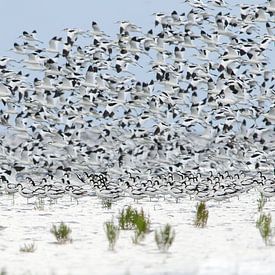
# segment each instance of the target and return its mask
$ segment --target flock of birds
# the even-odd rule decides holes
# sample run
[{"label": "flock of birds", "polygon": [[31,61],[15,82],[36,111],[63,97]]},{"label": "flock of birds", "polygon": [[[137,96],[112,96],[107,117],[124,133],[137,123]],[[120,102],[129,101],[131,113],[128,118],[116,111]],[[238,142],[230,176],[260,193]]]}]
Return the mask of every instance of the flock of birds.
[{"label": "flock of birds", "polygon": [[175,199],[177,203],[179,199],[189,197],[196,200],[205,202],[212,199],[216,201],[228,200],[252,189],[256,189],[266,197],[271,197],[275,195],[275,184],[274,179],[267,177],[260,172],[255,176],[249,176],[241,170],[239,173],[230,173],[227,171],[224,173],[213,173],[212,170],[209,174],[193,173],[190,171],[184,173],[178,172],[170,172],[160,175],[149,175],[145,178],[139,176],[140,173],[133,174],[127,171],[125,177],[120,177],[115,180],[105,173],[93,174],[89,174],[85,172],[81,174],[67,172],[61,176],[46,175],[45,177],[34,179],[28,176],[15,181],[11,171],[2,177],[2,185],[0,185],[0,193],[13,195],[13,200],[16,193],[27,199],[34,198],[43,201],[43,199],[49,199],[54,202],[66,195],[77,201],[80,198],[88,196],[96,196],[104,202],[113,202],[129,197],[137,201],[144,198],[157,199],[169,197]]},{"label": "flock of birds", "polygon": [[47,45],[40,41],[35,30],[31,32],[24,31],[12,49],[12,57],[0,57],[0,192],[12,194],[18,193],[27,198],[35,197],[57,199],[67,194],[76,199],[88,195],[96,195],[103,199],[114,200],[127,196],[136,199],[169,195],[177,199],[189,194],[199,200],[226,199],[256,187],[267,197],[275,195],[274,167],[275,153],[275,72],[270,59],[274,54],[275,34],[275,0],[271,0],[261,5],[237,5],[238,15],[222,0],[211,0],[206,3],[201,0],[185,0],[187,12],[155,13],[154,27],[145,33],[136,25],[128,21],[120,21],[119,32],[113,37],[108,35],[93,21],[90,30],[71,28],[65,29],[65,37],[54,36]]}]

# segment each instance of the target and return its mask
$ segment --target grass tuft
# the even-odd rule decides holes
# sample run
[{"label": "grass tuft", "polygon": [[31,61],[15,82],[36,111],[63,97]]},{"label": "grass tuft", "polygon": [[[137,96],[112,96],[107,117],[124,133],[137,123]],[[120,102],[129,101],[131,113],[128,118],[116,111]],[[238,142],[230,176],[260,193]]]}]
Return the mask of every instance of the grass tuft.
[{"label": "grass tuft", "polygon": [[134,216],[134,218],[133,223],[135,227],[135,231],[134,236],[132,239],[133,243],[136,244],[137,244],[145,238],[146,233],[148,233],[150,229],[150,221],[149,217],[146,217],[142,208],[141,211]]},{"label": "grass tuft", "polygon": [[172,228],[170,224],[166,224],[163,228],[159,230],[160,231],[155,230],[155,241],[159,250],[166,253],[172,244],[175,238],[175,232]]},{"label": "grass tuft", "polygon": [[115,225],[113,221],[109,221],[104,223],[104,227],[109,244],[109,248],[110,250],[114,250],[114,248],[119,236],[119,227]]},{"label": "grass tuft", "polygon": [[206,206],[205,202],[200,202],[197,206],[196,217],[194,223],[195,226],[197,227],[204,228],[206,226],[208,219],[208,213],[209,213],[206,207]]},{"label": "grass tuft", "polygon": [[136,217],[138,213],[136,209],[134,209],[130,206],[126,207],[128,208],[122,210],[119,215],[118,220],[119,228],[122,230],[130,230],[135,228],[135,222],[134,224],[135,217]]},{"label": "grass tuft", "polygon": [[102,208],[105,209],[111,209],[112,205],[112,201],[108,200],[102,200]]},{"label": "grass tuft", "polygon": [[134,235],[132,239],[133,243],[137,244],[144,239],[145,235],[149,232],[150,228],[150,221],[149,217],[145,216],[143,209],[139,211],[135,209],[134,209],[130,206],[126,207],[128,208],[122,210],[119,215],[118,220],[119,228],[122,230],[135,230]]},{"label": "grass tuft", "polygon": [[258,212],[262,212],[265,205],[267,201],[266,197],[264,196],[262,192],[260,194],[260,198],[257,200],[258,204]]},{"label": "grass tuft", "polygon": [[45,210],[45,203],[41,200],[37,200],[39,201],[35,201],[34,206],[34,210],[43,211]]},{"label": "grass tuft", "polygon": [[261,236],[265,243],[265,245],[270,245],[272,242],[272,240],[274,233],[271,227],[272,218],[270,213],[267,215],[263,213],[264,214],[261,214],[256,222],[256,226],[259,230]]},{"label": "grass tuft", "polygon": [[72,231],[69,226],[68,227],[65,223],[61,222],[59,226],[55,225],[53,225],[50,231],[55,237],[58,243],[63,244],[68,242],[72,242],[72,238],[71,240],[70,235]]},{"label": "grass tuft", "polygon": [[19,249],[20,252],[29,253],[33,253],[36,249],[35,243],[34,242],[29,244],[24,244],[24,246],[20,247],[20,251]]}]

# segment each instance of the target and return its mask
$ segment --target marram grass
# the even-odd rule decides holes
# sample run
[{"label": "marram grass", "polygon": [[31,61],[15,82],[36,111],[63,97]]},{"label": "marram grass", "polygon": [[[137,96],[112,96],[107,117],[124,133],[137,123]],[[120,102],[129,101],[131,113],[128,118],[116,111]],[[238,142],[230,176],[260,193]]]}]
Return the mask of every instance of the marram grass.
[{"label": "marram grass", "polygon": [[108,200],[102,200],[102,208],[105,209],[111,209],[112,207],[112,201]]},{"label": "marram grass", "polygon": [[22,247],[21,246],[19,250],[20,252],[29,253],[33,253],[36,249],[35,243],[33,241],[32,243],[26,244],[25,243]]},{"label": "marram grass", "polygon": [[119,227],[115,225],[113,221],[109,221],[104,223],[104,228],[106,233],[107,239],[109,243],[109,248],[110,250],[114,250],[116,242],[117,242],[119,235]]},{"label": "marram grass", "polygon": [[272,221],[271,214],[266,214],[262,213],[256,222],[256,226],[259,230],[261,236],[266,245],[271,245],[272,243],[272,239],[274,235],[274,232],[271,226]]},{"label": "marram grass", "polygon": [[172,244],[175,238],[175,230],[173,230],[171,225],[170,224],[166,224],[164,227],[159,230],[155,230],[155,241],[159,250],[166,253]]},{"label": "marram grass", "polygon": [[137,244],[145,238],[146,233],[148,233],[150,229],[150,222],[151,224],[149,217],[146,217],[142,208],[141,211],[136,214],[133,221],[135,228],[134,236],[132,239],[133,243],[136,244]]},{"label": "marram grass", "polygon": [[258,204],[258,212],[262,212],[267,201],[266,197],[264,196],[262,192],[260,194],[260,198],[257,200]]},{"label": "marram grass", "polygon": [[57,226],[58,225],[53,225],[50,231],[55,237],[58,243],[63,244],[68,242],[72,242],[72,238],[71,240],[70,235],[72,231],[70,227],[68,226],[63,222],[62,222]]},{"label": "marram grass", "polygon": [[150,230],[150,225],[151,223],[149,217],[144,214],[143,208],[139,211],[135,209],[130,206],[128,206],[128,207],[124,209],[119,213],[118,222],[119,228],[122,230],[134,230],[134,235],[132,239],[133,243],[137,244],[145,238],[146,232],[147,234]]},{"label": "marram grass", "polygon": [[208,211],[206,207],[206,206],[205,202],[200,202],[197,206],[196,215],[194,223],[195,227],[203,228],[207,225],[208,217],[209,212]]},{"label": "marram grass", "polygon": [[135,219],[138,214],[137,210],[133,208],[130,206],[129,205],[126,209],[122,209],[122,210],[119,214],[118,220],[119,228],[122,230],[129,230],[134,229],[135,225]]}]

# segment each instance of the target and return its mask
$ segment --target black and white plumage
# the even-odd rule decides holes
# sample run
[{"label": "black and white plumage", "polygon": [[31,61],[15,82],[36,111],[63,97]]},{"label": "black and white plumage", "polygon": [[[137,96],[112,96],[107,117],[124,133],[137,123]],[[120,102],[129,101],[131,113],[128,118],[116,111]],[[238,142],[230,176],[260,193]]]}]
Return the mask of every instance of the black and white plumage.
[{"label": "black and white plumage", "polygon": [[[190,10],[184,14],[176,10],[169,14],[158,12],[154,14],[152,30],[144,31],[131,21],[121,21],[116,36],[107,35],[94,20],[88,31],[75,28],[66,28],[63,36],[54,36],[43,46],[35,31],[24,31],[11,50],[11,57],[0,57],[0,113],[1,131],[0,156],[2,161],[1,186],[6,193],[18,193],[26,197],[47,197],[55,199],[68,195],[75,199],[93,194],[105,199],[112,199],[126,195],[136,199],[168,193],[177,199],[184,197],[186,193],[200,200],[221,199],[251,188],[243,183],[236,184],[232,181],[232,187],[222,185],[222,177],[218,176],[220,182],[212,189],[210,179],[204,189],[196,182],[196,172],[204,174],[245,171],[248,182],[253,186],[258,184],[248,179],[259,171],[271,181],[274,171],[274,122],[275,78],[273,64],[268,57],[274,50],[274,0],[262,6],[240,5],[240,16],[233,15],[229,6],[225,1],[186,1],[185,6]],[[52,179],[46,184],[36,184],[32,187],[16,179],[21,175],[20,166],[24,171],[24,175],[34,173],[56,177],[59,185]],[[169,184],[175,179],[163,180],[162,189],[152,183],[169,172],[182,173],[193,172],[193,178],[174,186]],[[125,172],[137,169],[142,178],[139,183],[132,184]],[[68,179],[60,183],[60,178],[66,173],[86,175],[80,178]],[[128,184],[127,190],[120,191],[119,180],[125,180]],[[108,175],[108,180],[99,179],[91,175],[96,173]],[[12,179],[6,171],[13,171]],[[274,194],[267,189],[266,194]],[[149,167],[151,173],[145,174]]]}]

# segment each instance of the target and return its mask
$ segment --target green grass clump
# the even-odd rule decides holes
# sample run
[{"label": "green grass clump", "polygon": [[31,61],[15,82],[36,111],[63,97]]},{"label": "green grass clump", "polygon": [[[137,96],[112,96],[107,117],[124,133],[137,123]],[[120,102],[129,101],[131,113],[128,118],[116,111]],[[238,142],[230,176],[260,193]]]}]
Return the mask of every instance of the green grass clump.
[{"label": "green grass clump", "polygon": [[68,227],[65,223],[61,222],[59,226],[53,225],[50,231],[55,237],[58,243],[63,244],[69,242],[73,241],[72,240],[70,237],[70,235],[72,231],[69,226]]},{"label": "green grass clump", "polygon": [[130,206],[126,207],[128,208],[122,210],[119,215],[118,220],[119,228],[123,230],[135,230],[134,236],[132,239],[133,243],[137,244],[138,243],[142,240],[144,239],[146,233],[148,233],[150,229],[150,221],[149,217],[146,217],[142,208],[140,211],[134,209]]},{"label": "green grass clump", "polygon": [[260,194],[260,198],[257,200],[258,204],[258,212],[262,212],[265,205],[267,201],[266,197],[264,196],[262,192]]},{"label": "green grass clump", "polygon": [[197,206],[196,217],[194,223],[195,226],[197,227],[204,228],[206,226],[208,219],[208,209],[207,211],[205,202],[200,202]]},{"label": "green grass clump", "polygon": [[166,253],[172,244],[175,238],[175,231],[173,230],[172,229],[171,225],[167,224],[160,230],[159,231],[155,230],[155,241],[159,250]]},{"label": "green grass clump", "polygon": [[135,231],[133,239],[132,237],[133,243],[137,244],[145,238],[146,233],[148,233],[150,229],[150,220],[149,218],[145,216],[143,209],[141,209],[141,211],[134,216],[134,220],[133,220],[135,227]]},{"label": "green grass clump", "polygon": [[105,222],[104,227],[109,244],[109,248],[110,250],[114,250],[114,248],[119,236],[119,227],[115,225],[113,221],[108,221],[110,222]]},{"label": "green grass clump", "polygon": [[20,251],[19,249],[20,252],[29,253],[33,253],[36,249],[35,243],[34,242],[29,244],[24,244],[24,246],[20,247]]},{"label": "green grass clump", "polygon": [[135,228],[135,221],[134,223],[135,218],[138,214],[137,210],[132,208],[133,207],[129,206],[127,208],[122,210],[119,215],[118,220],[119,228],[122,230],[130,230]]},{"label": "green grass clump", "polygon": [[262,213],[256,222],[256,226],[259,230],[261,236],[265,243],[265,245],[269,245],[271,244],[274,233],[271,227],[272,218],[271,217],[270,213],[267,215]]},{"label": "green grass clump", "polygon": [[102,200],[102,208],[107,209],[111,209],[112,205],[112,202],[109,200]]}]

